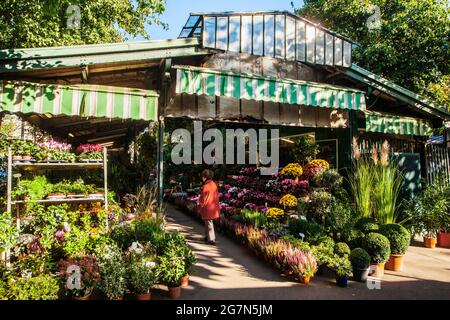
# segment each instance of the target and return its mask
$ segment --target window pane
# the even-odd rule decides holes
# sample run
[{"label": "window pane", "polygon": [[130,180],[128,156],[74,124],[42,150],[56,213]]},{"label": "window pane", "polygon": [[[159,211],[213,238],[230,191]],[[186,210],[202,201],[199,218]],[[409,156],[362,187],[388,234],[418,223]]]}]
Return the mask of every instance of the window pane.
[{"label": "window pane", "polygon": [[215,37],[216,25],[216,21],[214,17],[205,17],[205,33],[203,42],[205,47],[215,47]]},{"label": "window pane", "polygon": [[277,15],[276,18],[276,56],[281,58],[285,58],[285,16],[283,15]]},{"label": "window pane", "polygon": [[300,61],[304,61],[306,60],[305,56],[306,56],[305,46],[306,40],[306,27],[305,22],[301,21],[297,21],[296,25],[297,31],[297,60]]},{"label": "window pane", "polygon": [[274,56],[274,16],[272,15],[265,15],[264,18],[265,27],[264,42],[265,42],[264,53],[265,56]]},{"label": "window pane", "polygon": [[218,17],[217,20],[217,44],[216,48],[219,49],[223,50],[227,50],[228,30],[228,18],[226,17]]},{"label": "window pane", "polygon": [[351,53],[352,55],[351,43],[346,41],[344,43],[344,58],[343,65],[346,67],[350,67],[351,65]]},{"label": "window pane", "polygon": [[264,44],[263,37],[263,22],[264,24],[263,16],[259,15],[255,15],[253,18],[253,29],[254,27],[253,36],[253,53],[256,55],[263,55],[263,42]]},{"label": "window pane", "polygon": [[333,35],[326,33],[326,38],[325,57],[325,64],[328,65],[333,65],[333,42],[334,38]]},{"label": "window pane", "polygon": [[248,53],[252,54],[252,17],[250,16],[242,16],[242,43],[241,48],[242,52]]},{"label": "window pane", "polygon": [[342,65],[342,39],[336,37],[335,40],[335,65]]},{"label": "window pane", "polygon": [[307,53],[306,60],[307,62],[314,63],[315,57],[315,27],[311,25],[307,24],[306,29],[306,46],[307,50],[306,55]]},{"label": "window pane", "polygon": [[316,59],[315,63],[320,64],[324,64],[324,51],[325,45],[324,47],[325,36],[324,31],[320,30],[321,29],[316,29],[316,55],[315,59]]},{"label": "window pane", "polygon": [[239,52],[240,48],[240,16],[232,16],[234,17],[230,17],[230,23],[229,27],[230,29],[229,34],[230,38],[229,47],[229,51],[238,52]]},{"label": "window pane", "polygon": [[287,17],[286,34],[286,40],[287,46],[286,51],[287,49],[286,58],[289,60],[295,60],[295,21],[292,17]]},{"label": "window pane", "polygon": [[194,27],[200,17],[198,16],[190,16],[190,17],[187,22],[185,26],[186,27],[192,27],[190,28]]},{"label": "window pane", "polygon": [[179,37],[182,38],[187,38],[192,30],[193,29],[189,28],[187,29],[183,29]]}]

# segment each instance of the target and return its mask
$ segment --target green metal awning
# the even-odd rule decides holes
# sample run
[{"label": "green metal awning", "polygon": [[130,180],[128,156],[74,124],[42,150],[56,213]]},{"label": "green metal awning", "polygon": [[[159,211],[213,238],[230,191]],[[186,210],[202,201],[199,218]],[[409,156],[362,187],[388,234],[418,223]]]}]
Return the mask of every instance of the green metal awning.
[{"label": "green metal awning", "polygon": [[366,126],[366,132],[375,132],[388,134],[409,135],[423,136],[427,136],[432,135],[433,131],[431,123],[425,120],[421,119],[409,118],[392,115],[381,114],[377,113],[372,113],[366,112],[365,116]]},{"label": "green metal awning", "polygon": [[0,81],[0,112],[22,113],[25,114],[30,113],[74,116],[127,119],[153,121],[157,119],[158,95],[155,91],[93,85],[78,85],[72,86],[48,84],[40,84],[18,81]]},{"label": "green metal awning", "polygon": [[177,80],[176,93],[181,93],[214,96],[218,96],[242,99],[290,104],[353,110],[360,110],[364,111],[366,107],[364,92],[357,90],[325,84],[304,81],[284,79],[247,74],[239,74],[227,72],[223,72],[210,69],[186,66],[175,66],[177,73]]}]

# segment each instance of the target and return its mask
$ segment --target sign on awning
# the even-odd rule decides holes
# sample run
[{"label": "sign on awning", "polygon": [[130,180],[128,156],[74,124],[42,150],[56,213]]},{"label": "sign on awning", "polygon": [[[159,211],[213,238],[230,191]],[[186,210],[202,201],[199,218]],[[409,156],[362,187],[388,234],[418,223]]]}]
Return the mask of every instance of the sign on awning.
[{"label": "sign on awning", "polygon": [[432,135],[433,131],[431,123],[425,120],[421,119],[410,118],[384,114],[370,112],[366,112],[365,116],[366,128],[366,132],[373,132],[389,134],[408,135],[424,136],[428,136]]},{"label": "sign on awning", "polygon": [[247,74],[238,74],[227,72],[223,72],[205,68],[185,66],[176,66],[177,74],[176,93],[179,94],[183,93],[190,94],[225,97],[232,98],[288,104],[311,106],[350,110],[365,110],[366,105],[364,92],[357,90],[325,84],[304,81],[283,79]]},{"label": "sign on awning", "polygon": [[127,119],[153,121],[157,120],[158,95],[155,91],[126,88],[91,85],[73,85],[73,86],[49,84],[40,84],[18,81],[0,81],[0,112],[21,113],[25,114],[29,113],[76,116]]}]

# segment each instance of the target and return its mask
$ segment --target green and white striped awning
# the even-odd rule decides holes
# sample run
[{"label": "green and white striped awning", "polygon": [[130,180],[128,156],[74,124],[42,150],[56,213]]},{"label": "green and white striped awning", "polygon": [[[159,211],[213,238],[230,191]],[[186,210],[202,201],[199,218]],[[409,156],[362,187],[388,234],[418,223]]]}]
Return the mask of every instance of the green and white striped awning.
[{"label": "green and white striped awning", "polygon": [[375,132],[388,134],[409,135],[423,136],[427,136],[432,135],[433,131],[431,123],[425,120],[421,119],[409,118],[392,115],[381,114],[377,113],[372,113],[366,112],[365,116],[366,126],[366,132]]},{"label": "green and white striped awning", "polygon": [[290,104],[354,110],[365,110],[366,106],[364,92],[357,90],[325,84],[320,84],[311,82],[294,80],[283,79],[247,74],[238,74],[227,72],[223,72],[210,69],[186,66],[176,66],[177,74],[177,78],[176,93],[181,93],[201,95],[229,97],[232,98]]},{"label": "green and white striped awning", "polygon": [[141,120],[151,121],[157,120],[158,94],[154,91],[115,87],[92,85],[78,85],[74,86],[47,84],[40,84],[18,81],[0,81],[0,112],[22,113],[24,114],[31,113],[74,116]]}]

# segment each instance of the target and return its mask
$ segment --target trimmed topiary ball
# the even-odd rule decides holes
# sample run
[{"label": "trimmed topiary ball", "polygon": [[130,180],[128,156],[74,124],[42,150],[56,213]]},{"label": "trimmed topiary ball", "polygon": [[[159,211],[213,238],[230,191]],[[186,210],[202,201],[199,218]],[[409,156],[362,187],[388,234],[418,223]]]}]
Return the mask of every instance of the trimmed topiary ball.
[{"label": "trimmed topiary ball", "polygon": [[344,257],[349,255],[350,254],[350,250],[349,246],[346,243],[342,242],[338,242],[340,243],[336,243],[334,247],[334,253],[341,257]]},{"label": "trimmed topiary ball", "polygon": [[378,225],[373,218],[362,218],[358,219],[355,225],[355,227],[358,231],[359,230],[365,234],[367,234],[371,232],[376,232],[379,230],[379,226]]},{"label": "trimmed topiary ball", "polygon": [[371,261],[375,263],[382,263],[386,262],[389,258],[390,254],[390,244],[388,239],[384,235],[377,233],[372,232],[368,234],[363,238],[362,243],[362,248],[368,252],[371,257]]},{"label": "trimmed topiary ball", "polygon": [[379,233],[385,236],[390,242],[390,246],[391,254],[401,255],[405,254],[408,248],[410,243],[411,237],[410,233],[402,226],[398,224],[384,224],[386,225],[381,225],[379,229]]},{"label": "trimmed topiary ball", "polygon": [[356,248],[352,250],[350,254],[349,259],[353,267],[359,269],[366,269],[369,267],[371,258],[369,254],[364,249],[360,248]]}]

